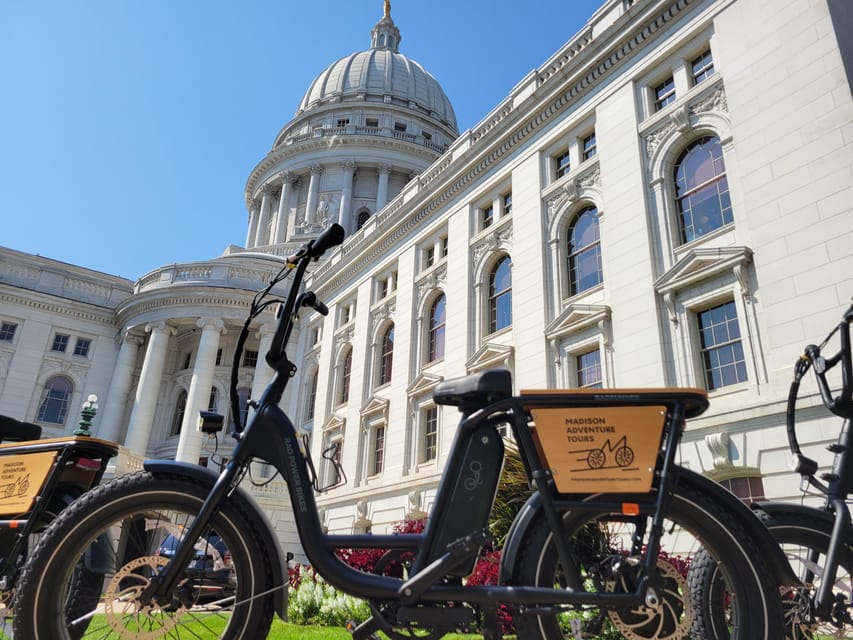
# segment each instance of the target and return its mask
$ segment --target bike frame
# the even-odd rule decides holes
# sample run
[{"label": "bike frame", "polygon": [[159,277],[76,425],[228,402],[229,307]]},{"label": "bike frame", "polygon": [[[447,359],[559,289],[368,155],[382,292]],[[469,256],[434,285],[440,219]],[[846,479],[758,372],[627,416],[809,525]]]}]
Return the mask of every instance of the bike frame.
[{"label": "bike frame", "polygon": [[[462,415],[426,527],[422,534],[364,535],[327,534],[323,530],[312,485],[313,465],[301,450],[296,428],[278,404],[295,368],[284,352],[299,306],[311,306],[322,313],[326,308],[309,293],[297,293],[308,261],[318,255],[319,248],[309,243],[300,255],[290,259],[294,275],[288,298],[278,313],[278,325],[267,360],[275,373],[246,429],[236,435],[239,443],[183,539],[191,542],[203,533],[219,503],[233,491],[254,459],[272,464],[286,481],[300,540],[310,563],[325,580],[338,589],[370,600],[395,603],[399,607],[453,601],[484,605],[509,604],[530,612],[550,610],[560,606],[595,605],[605,608],[630,608],[654,602],[661,590],[657,563],[663,524],[676,475],[675,457],[685,418],[700,414],[708,405],[704,391],[679,389],[637,390],[582,390],[572,394],[540,392],[513,397],[509,372],[491,371],[440,384],[435,394],[435,403],[459,406]],[[524,586],[462,586],[461,577],[468,575],[487,536],[488,518],[502,468],[504,452],[499,425],[510,425],[533,489],[530,508],[514,522],[506,549],[518,549],[531,515],[540,509],[555,535],[560,562],[566,569],[574,566],[561,515],[568,510],[623,513],[649,522],[645,540],[635,540],[635,554],[642,558],[642,576],[634,592],[588,592],[569,570],[570,584],[564,589]],[[563,495],[557,491],[551,471],[542,462],[531,434],[530,407],[666,407],[666,413],[654,478],[654,490],[642,495],[614,496],[604,504],[596,495]],[[334,551],[344,548],[383,548],[412,552],[416,558],[408,579],[365,573],[347,565]],[[182,541],[171,561],[148,587],[141,597],[165,602],[191,559],[194,545]],[[734,510],[743,516],[746,529],[765,542],[772,539],[745,506],[734,500]],[[774,557],[777,576],[793,577],[777,545],[778,558]],[[510,579],[513,553],[502,560],[502,575]],[[702,487],[727,502],[725,490],[709,483]],[[681,477],[691,480],[691,472],[680,468]],[[368,628],[353,637],[368,638]],[[328,243],[322,235],[315,243]],[[412,616],[427,616],[422,610]]]}]

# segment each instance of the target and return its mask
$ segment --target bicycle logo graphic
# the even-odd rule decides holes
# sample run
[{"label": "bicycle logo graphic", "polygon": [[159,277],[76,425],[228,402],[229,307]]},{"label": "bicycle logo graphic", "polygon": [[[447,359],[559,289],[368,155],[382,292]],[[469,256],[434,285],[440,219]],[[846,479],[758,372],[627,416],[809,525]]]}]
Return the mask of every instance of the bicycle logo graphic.
[{"label": "bicycle logo graphic", "polygon": [[[595,470],[607,468],[622,468],[630,466],[634,460],[634,451],[627,443],[627,435],[624,435],[612,445],[609,438],[604,442],[600,448],[585,449],[570,451],[569,454],[587,454],[586,456],[578,459],[580,461],[585,460],[589,470]],[[615,464],[611,464],[606,467],[608,460],[608,455],[612,457]]]},{"label": "bicycle logo graphic", "polygon": [[12,498],[26,495],[26,493],[29,487],[29,473],[27,475],[5,485],[0,485],[0,497],[5,498]]}]

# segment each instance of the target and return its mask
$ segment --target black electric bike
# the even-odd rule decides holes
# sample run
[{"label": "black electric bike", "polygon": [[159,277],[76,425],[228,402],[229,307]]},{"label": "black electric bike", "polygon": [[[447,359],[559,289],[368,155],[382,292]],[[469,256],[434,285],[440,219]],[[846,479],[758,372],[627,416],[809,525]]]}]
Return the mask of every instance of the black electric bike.
[{"label": "black electric bike", "polygon": [[[272,464],[285,479],[303,550],[314,569],[334,587],[368,601],[373,615],[352,631],[353,638],[439,638],[450,632],[480,632],[487,640],[503,637],[497,609],[503,605],[511,612],[518,637],[524,640],[589,637],[586,620],[607,621],[627,638],[711,638],[689,567],[695,551],[704,548],[703,561],[716,565],[726,590],[726,634],[738,640],[778,640],[783,634],[778,584],[798,584],[779,547],[749,509],[720,486],[676,464],[676,451],[686,420],[708,407],[704,391],[685,389],[534,391],[513,395],[510,373],[496,369],[440,383],[433,394],[436,404],[457,406],[462,414],[423,534],[324,534],[314,494],[318,479],[310,454],[278,402],[296,368],[285,352],[298,312],[307,307],[326,315],[328,308],[301,285],[308,265],[343,240],[343,230],[335,224],[288,259],[280,274],[256,297],[235,355],[236,363],[251,319],[263,310],[273,285],[292,273],[290,290],[277,312],[277,327],[266,361],[276,371],[246,428],[238,428],[237,443],[225,469],[218,475],[200,466],[172,461],[146,461],[143,471],[114,479],[78,500],[53,523],[27,561],[15,608],[16,640],[64,640],[86,625],[86,638],[265,638],[274,613],[286,616],[287,576],[283,553],[265,516],[239,484],[254,459]],[[503,464],[504,442],[498,429],[509,426],[529,477],[531,495],[513,523],[503,550],[498,586],[465,585],[488,535],[488,520]],[[335,552],[343,548],[372,548],[415,557],[402,576],[367,573],[350,567]],[[75,569],[82,565],[105,573],[101,600],[94,610],[71,621],[65,613],[74,592]],[[231,589],[212,602],[201,598],[208,576],[198,568],[199,555],[228,573]],[[166,535],[179,540],[168,555],[160,552]],[[341,466],[335,451],[326,451],[323,465]],[[110,539],[109,554],[98,541]]]},{"label": "black electric bike", "polygon": [[[794,378],[790,388],[786,417],[788,438],[795,472],[801,474],[803,491],[813,490],[824,498],[822,508],[793,503],[766,502],[754,506],[782,547],[800,578],[803,586],[783,593],[787,639],[794,640],[821,638],[853,638],[853,529],[848,502],[853,486],[853,360],[851,356],[850,324],[853,320],[853,305],[844,312],[842,320],[820,345],[808,345],[796,364]],[[827,447],[835,455],[831,470],[817,478],[818,463],[804,455],[800,447],[795,426],[795,407],[801,381],[809,369],[813,369],[821,398],[827,409],[843,419],[837,441]],[[827,374],[840,363],[840,386],[837,396],[833,394]],[[821,353],[837,332],[839,337],[840,349],[829,358]]]},{"label": "black electric bike", "polygon": [[[42,428],[38,425],[0,415],[0,629],[4,634],[11,629],[10,619],[15,600],[17,582],[31,546],[49,523],[85,492],[100,482],[109,461],[118,451],[117,445],[100,439],[82,436],[40,439]],[[75,576],[75,583],[84,586],[80,593],[94,593],[103,581],[103,576],[79,570]],[[89,599],[72,596],[67,607],[69,617],[76,618],[96,606],[99,598]]]}]

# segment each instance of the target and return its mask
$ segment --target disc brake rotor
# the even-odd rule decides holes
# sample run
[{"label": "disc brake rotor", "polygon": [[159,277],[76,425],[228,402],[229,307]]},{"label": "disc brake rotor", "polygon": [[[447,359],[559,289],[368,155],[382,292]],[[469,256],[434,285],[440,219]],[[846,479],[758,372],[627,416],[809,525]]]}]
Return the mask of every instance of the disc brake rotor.
[{"label": "disc brake rotor", "polygon": [[134,638],[140,640],[152,640],[163,637],[177,625],[186,608],[182,605],[165,609],[155,603],[141,605],[138,601],[138,597],[150,583],[151,579],[169,562],[168,558],[160,556],[142,556],[132,560],[118,570],[108,584],[104,596],[104,613],[109,626],[123,638]]},{"label": "disc brake rotor", "polygon": [[[687,585],[686,580],[672,563],[664,558],[659,558],[657,563],[662,592],[658,594],[659,604],[655,608],[643,605],[630,609],[613,610],[609,612],[610,619],[623,635],[626,640],[680,640],[688,636],[694,615],[693,607],[687,597]],[[608,585],[609,590],[620,592],[634,591],[638,576],[634,575],[623,575],[621,579]]]}]

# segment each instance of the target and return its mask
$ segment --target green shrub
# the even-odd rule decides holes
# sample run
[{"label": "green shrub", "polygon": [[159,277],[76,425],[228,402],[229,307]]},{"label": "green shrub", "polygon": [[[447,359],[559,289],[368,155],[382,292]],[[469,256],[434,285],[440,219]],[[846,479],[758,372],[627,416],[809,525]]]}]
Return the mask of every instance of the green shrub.
[{"label": "green shrub", "polygon": [[288,601],[288,617],[291,622],[304,625],[315,624],[330,626],[345,626],[348,621],[359,623],[367,619],[370,615],[369,607],[365,601],[353,597],[339,592],[308,568],[302,567],[300,571],[298,588],[290,590]]}]

